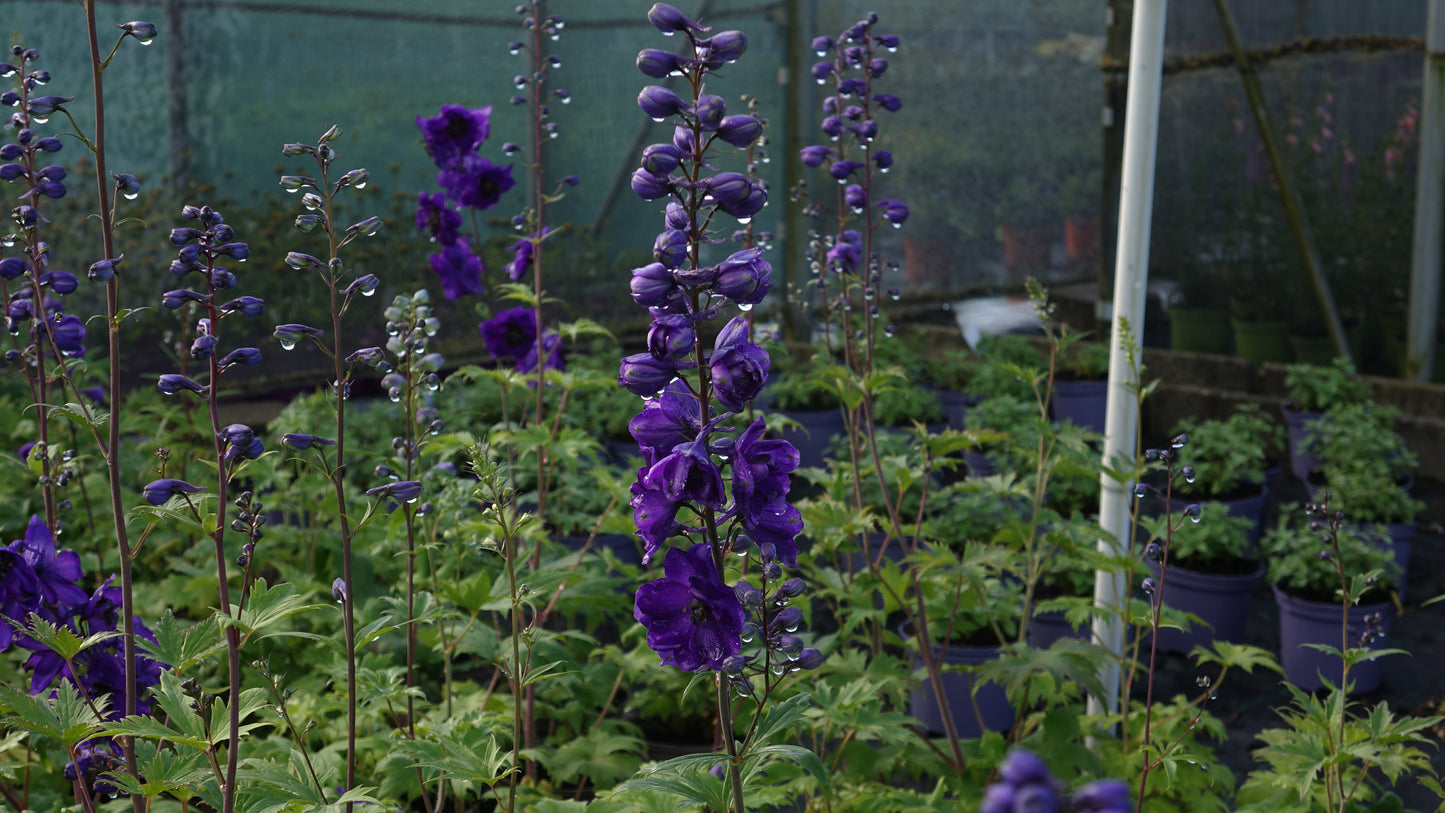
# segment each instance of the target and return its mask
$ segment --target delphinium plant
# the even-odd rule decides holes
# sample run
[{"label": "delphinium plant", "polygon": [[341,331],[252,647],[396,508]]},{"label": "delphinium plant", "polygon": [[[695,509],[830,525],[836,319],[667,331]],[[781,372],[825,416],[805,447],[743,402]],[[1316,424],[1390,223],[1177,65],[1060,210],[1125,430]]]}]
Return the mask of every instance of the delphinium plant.
[{"label": "delphinium plant", "polygon": [[[1257,736],[1266,744],[1254,752],[1264,767],[1252,773],[1240,794],[1240,810],[1317,810],[1340,811],[1366,809],[1400,809],[1400,802],[1388,788],[1411,774],[1445,800],[1445,796],[1423,746],[1435,744],[1429,734],[1445,717],[1398,717],[1383,700],[1361,713],[1349,699],[1352,668],[1369,659],[1403,652],[1399,649],[1375,648],[1383,633],[1379,618],[1366,616],[1363,625],[1350,624],[1350,610],[1389,579],[1381,568],[1352,572],[1351,566],[1369,558],[1349,550],[1346,538],[1350,531],[1345,514],[1331,506],[1331,495],[1325,491],[1320,502],[1306,505],[1310,534],[1321,542],[1313,557],[1327,564],[1337,585],[1333,595],[1340,605],[1339,647],[1315,643],[1309,646],[1340,659],[1339,683],[1327,679],[1319,696],[1288,683],[1292,704],[1279,712],[1284,726],[1265,730]],[[1309,551],[1291,551],[1289,556],[1309,555]]]},{"label": "delphinium plant", "polygon": [[[649,47],[638,54],[637,67],[650,78],[682,77],[683,95],[657,84],[644,87],[637,100],[647,117],[673,125],[670,141],[647,146],[631,187],[642,199],[666,201],[665,227],[654,243],[654,263],[632,270],[632,298],[652,313],[646,351],[623,359],[618,382],[647,402],[630,426],[644,458],[632,491],[637,532],[645,542],[645,561],[662,557],[664,576],[638,589],[634,617],[647,628],[647,641],[665,665],[698,674],[713,684],[721,756],[680,757],[622,787],[666,791],[713,809],[743,813],[749,788],[760,789],[763,764],[780,757],[802,760],[820,784],[827,782],[812,752],[774,741],[803,712],[804,696],[768,705],[790,672],[818,666],[823,657],[797,634],[803,613],[792,605],[807,586],[785,572],[798,564],[797,538],[803,524],[788,495],[798,452],[787,442],[767,438],[761,419],[742,427],[735,419],[761,392],[770,366],[768,353],[752,341],[749,322],[741,315],[728,319],[707,351],[703,325],[735,308],[752,309],[772,288],[771,269],[760,247],[746,248],[712,264],[707,258],[725,217],[748,223],[767,202],[767,190],[741,172],[716,170],[730,152],[747,148],[760,135],[761,125],[751,114],[727,114],[726,102],[709,86],[720,71],[743,55],[748,40],[740,31],[713,31],[671,6],[658,3],[647,18],[663,34],[687,39],[679,53]],[[725,785],[706,779],[715,766]]]},{"label": "delphinium plant", "polygon": [[[332,321],[329,330],[293,323],[279,324],[273,333],[283,350],[293,350],[301,341],[313,344],[332,362],[328,389],[333,400],[334,444],[325,449],[323,466],[333,486],[342,571],[335,580],[331,594],[342,606],[344,651],[346,659],[347,735],[344,791],[349,793],[356,785],[357,711],[358,701],[356,651],[355,602],[352,543],[358,526],[349,509],[355,495],[348,495],[345,481],[347,404],[356,371],[374,367],[385,361],[381,349],[373,347],[349,350],[342,334],[342,319],[356,297],[371,295],[381,282],[374,274],[359,274],[343,260],[340,251],[355,240],[375,234],[382,225],[379,218],[369,216],[346,226],[336,222],[336,199],[344,190],[362,187],[370,180],[366,169],[352,169],[333,179],[332,166],[339,155],[331,144],[342,134],[339,126],[328,127],[315,144],[287,143],[281,151],[288,158],[310,158],[318,175],[282,175],[279,185],[290,193],[301,193],[302,213],[296,217],[295,225],[302,233],[319,233],[326,238],[325,259],[294,250],[285,257],[286,264],[297,271],[316,274],[327,293]],[[391,480],[368,491],[373,511],[378,504],[415,502],[419,498],[420,484],[416,481]]]}]

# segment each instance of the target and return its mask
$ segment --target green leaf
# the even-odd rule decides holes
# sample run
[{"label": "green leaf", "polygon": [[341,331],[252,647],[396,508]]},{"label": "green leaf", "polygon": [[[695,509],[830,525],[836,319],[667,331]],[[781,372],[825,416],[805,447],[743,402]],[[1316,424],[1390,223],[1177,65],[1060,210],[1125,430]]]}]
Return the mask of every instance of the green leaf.
[{"label": "green leaf", "polygon": [[[34,696],[17,691],[6,685],[0,685],[0,712],[8,712],[4,722],[10,728],[56,739],[67,749],[100,733],[100,720],[89,704],[81,698],[73,685],[67,681],[61,681],[51,696],[38,695]],[[95,704],[103,712],[107,704],[103,698]]]},{"label": "green leaf", "polygon": [[269,589],[264,580],[257,580],[247,606],[239,618],[223,615],[218,619],[223,626],[236,626],[248,637],[261,633],[262,638],[285,634],[281,631],[273,631],[268,628],[291,616],[304,611],[324,608],[323,604],[306,604],[304,596],[297,595],[297,586],[287,583]]},{"label": "green leaf", "polygon": [[752,753],[754,744],[767,744],[775,734],[793,726],[809,707],[811,702],[811,694],[801,693],[772,706],[759,724],[753,737],[746,745],[748,753]]},{"label": "green leaf", "polygon": [[183,674],[226,647],[216,617],[208,617],[199,622],[180,621],[171,611],[167,610],[163,616],[150,627],[156,642],[138,636],[136,640],[142,652],[158,662],[169,665],[172,671]]},{"label": "green leaf", "polygon": [[827,770],[814,752],[798,745],[778,744],[764,747],[751,752],[744,762],[743,772],[745,781],[756,777],[767,762],[774,758],[790,760],[799,764],[814,778],[820,789],[827,789],[829,782]]},{"label": "green leaf", "polygon": [[479,782],[489,787],[506,778],[513,768],[509,767],[510,754],[501,748],[494,737],[476,732],[479,736],[468,740],[478,740],[485,735],[485,741],[475,746],[438,732],[432,732],[425,738],[397,741],[395,749],[418,767],[435,769],[445,772],[450,779]]},{"label": "green leaf", "polygon": [[107,631],[93,634],[82,639],[67,626],[53,624],[34,613],[27,615],[24,631],[33,639],[68,662],[73,660],[81,652],[93,645],[123,635],[121,631]]},{"label": "green leaf", "polygon": [[681,798],[689,803],[702,805],[709,809],[718,810],[727,809],[727,793],[723,782],[709,773],[719,761],[726,759],[725,755],[714,753],[685,755],[643,768],[637,776],[615,788],[612,795],[616,796],[641,791],[657,791]]}]

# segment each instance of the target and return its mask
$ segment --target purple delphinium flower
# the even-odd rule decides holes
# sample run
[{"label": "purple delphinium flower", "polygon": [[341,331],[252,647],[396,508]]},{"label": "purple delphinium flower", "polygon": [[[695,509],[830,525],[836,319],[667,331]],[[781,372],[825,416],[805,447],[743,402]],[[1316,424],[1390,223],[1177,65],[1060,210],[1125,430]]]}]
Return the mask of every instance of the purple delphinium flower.
[{"label": "purple delphinium flower", "polygon": [[430,118],[417,117],[416,122],[422,133],[425,148],[439,169],[446,169],[456,164],[478,147],[489,135],[490,106],[476,109],[469,109],[459,105],[442,105],[438,115]]},{"label": "purple delphinium flower", "polygon": [[785,565],[796,566],[796,538],[803,526],[800,511],[787,501],[791,483],[789,474],[798,467],[800,458],[797,449],[786,441],[764,439],[765,425],[760,418],[745,430],[734,445],[732,460],[732,488],[735,511],[748,535],[757,544],[774,545],[779,561]]},{"label": "purple delphinium flower", "polygon": [[451,301],[466,295],[481,295],[484,291],[481,280],[485,267],[481,258],[471,251],[468,239],[459,236],[454,242],[443,246],[440,252],[429,256],[428,260],[434,272],[440,277],[444,295]]},{"label": "purple delphinium flower", "polygon": [[76,585],[82,574],[78,554],[69,550],[56,550],[54,537],[49,528],[39,517],[32,515],[23,539],[10,544],[15,546],[37,580],[41,598],[49,605],[77,605],[86,601],[86,593]]},{"label": "purple delphinium flower", "polygon": [[759,394],[766,382],[770,367],[769,357],[765,350],[747,340],[749,326],[746,319],[736,316],[717,336],[714,353],[708,358],[716,395],[719,401],[731,410],[742,410]]},{"label": "purple delphinium flower", "polygon": [[148,503],[154,506],[164,505],[171,498],[179,494],[192,494],[204,491],[206,487],[193,485],[177,479],[169,478],[163,478],[148,483],[143,489],[143,496]]},{"label": "purple delphinium flower", "polygon": [[0,652],[6,651],[14,638],[15,630],[7,619],[20,621],[39,607],[40,583],[23,550],[23,542],[18,541],[0,548]]},{"label": "purple delphinium flower", "polygon": [[741,631],[745,618],[744,610],[733,589],[723,581],[717,569],[711,543],[702,542],[686,550],[671,548],[664,558],[664,578],[643,585],[637,590],[634,617],[647,628],[648,645],[661,656],[661,662],[689,672],[720,669],[726,660],[738,654],[741,649]]},{"label": "purple delphinium flower", "polygon": [[427,232],[432,240],[442,246],[449,246],[459,239],[459,230],[462,224],[461,214],[448,204],[445,194],[439,193],[424,193],[419,193],[416,220],[417,228]]},{"label": "purple delphinium flower", "polygon": [[645,463],[649,465],[669,453],[675,447],[696,437],[701,430],[700,409],[697,398],[691,394],[681,382],[675,382],[665,387],[655,398],[650,398],[645,408],[630,421],[629,430],[641,449]]},{"label": "purple delphinium flower", "polygon": [[442,170],[438,175],[437,181],[446,191],[448,197],[460,206],[480,210],[488,209],[497,203],[503,193],[511,189],[515,182],[511,174],[512,166],[500,167],[480,155],[470,154],[465,156],[455,165]]},{"label": "purple delphinium flower", "polygon": [[490,355],[499,362],[509,359],[515,361],[524,358],[530,350],[535,350],[537,327],[534,310],[523,305],[499,313],[479,325],[479,330],[485,347]]},{"label": "purple delphinium flower", "polygon": [[547,234],[551,231],[550,227],[544,227],[539,235],[521,239],[512,247],[513,257],[504,268],[510,280],[514,282],[520,281],[531,267],[535,256],[537,243],[545,239]]}]

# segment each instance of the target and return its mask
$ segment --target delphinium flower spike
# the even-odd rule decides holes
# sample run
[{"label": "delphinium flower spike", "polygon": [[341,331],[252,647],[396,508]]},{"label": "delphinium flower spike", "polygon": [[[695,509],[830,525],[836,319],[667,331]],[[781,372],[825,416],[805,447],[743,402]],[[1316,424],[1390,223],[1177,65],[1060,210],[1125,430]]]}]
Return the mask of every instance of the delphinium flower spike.
[{"label": "delphinium flower spike", "polygon": [[[289,192],[300,193],[303,212],[296,217],[296,228],[305,233],[321,232],[327,239],[325,260],[300,252],[289,252],[285,262],[295,269],[315,272],[327,291],[331,321],[328,331],[306,325],[286,324],[278,327],[275,334],[282,347],[290,350],[304,337],[312,340],[333,364],[329,389],[333,399],[334,445],[309,444],[325,459],[324,468],[335,493],[342,562],[341,595],[347,678],[347,741],[344,791],[350,791],[356,784],[357,716],[358,699],[355,642],[355,602],[357,598],[352,570],[352,545],[355,528],[350,518],[344,478],[346,458],[346,404],[350,394],[353,371],[360,368],[374,368],[384,360],[375,347],[349,352],[342,345],[342,319],[356,297],[372,297],[379,285],[378,277],[349,268],[339,252],[356,239],[375,235],[382,223],[377,217],[366,217],[343,228],[336,223],[336,199],[344,190],[364,188],[370,174],[364,169],[352,169],[333,179],[332,165],[339,156],[333,145],[341,134],[341,127],[333,125],[314,144],[288,143],[282,147],[282,155],[289,158],[310,157],[318,175],[281,175],[280,185]],[[461,120],[459,128],[437,127],[435,149],[450,161],[459,153],[469,151],[486,136],[484,120]],[[467,174],[457,162],[447,164],[460,175]],[[472,178],[474,188],[484,186],[484,178]]]},{"label": "delphinium flower spike", "polygon": [[[223,308],[220,301],[232,297],[238,276],[221,263],[244,262],[250,253],[246,243],[238,241],[234,230],[217,211],[208,206],[185,205],[180,214],[185,224],[172,230],[170,243],[178,249],[170,271],[184,284],[193,281],[195,288],[169,292],[164,297],[167,303],[178,301],[205,314],[195,321],[196,337],[189,349],[190,358],[205,365],[206,379],[204,384],[177,373],[162,374],[158,386],[167,395],[188,391],[205,398],[211,430],[216,471],[216,505],[213,538],[221,613],[230,617],[233,605],[230,594],[226,540],[227,531],[247,533],[245,562],[248,569],[254,529],[243,526],[232,528],[228,522],[229,490],[247,463],[264,453],[264,443],[248,425],[222,423],[219,408],[219,393],[222,378],[236,365],[251,366],[260,363],[262,353],[255,347],[225,347],[222,326],[229,317],[259,315],[263,310],[259,305],[248,312]],[[233,786],[239,761],[240,635],[237,627],[226,625],[230,709],[232,716],[227,753],[227,786]],[[153,505],[164,504],[171,496],[196,494],[202,489],[176,479],[162,478],[145,487],[145,499]],[[224,801],[233,805],[235,796],[227,794]],[[200,518],[199,509],[191,504],[191,509]]]},{"label": "delphinium flower spike", "polygon": [[[672,140],[647,147],[631,183],[642,199],[665,201],[664,227],[654,244],[653,262],[632,271],[631,296],[653,316],[645,351],[622,360],[618,384],[648,400],[629,426],[644,457],[631,499],[637,530],[645,545],[644,562],[662,555],[664,576],[638,589],[634,617],[648,629],[647,641],[664,663],[688,671],[713,671],[718,697],[718,723],[730,757],[726,764],[732,810],[744,810],[738,758],[755,744],[745,737],[740,747],[731,729],[733,701],[739,697],[761,709],[780,680],[794,670],[818,666],[823,657],[796,634],[800,613],[788,605],[805,591],[801,580],[785,578],[784,567],[796,565],[801,515],[789,502],[790,474],[798,465],[798,452],[786,441],[766,439],[763,421],[754,422],[733,439],[734,417],[759,395],[771,365],[766,351],[753,342],[746,317],[731,317],[711,344],[698,340],[701,323],[720,317],[724,309],[748,310],[763,301],[772,287],[771,268],[760,247],[745,248],[710,266],[703,260],[725,215],[746,226],[767,203],[767,187],[742,172],[716,170],[726,154],[750,149],[761,135],[761,122],[746,114],[728,116],[723,98],[708,92],[708,80],[746,50],[747,38],[738,31],[713,31],[661,2],[649,12],[649,20],[665,34],[686,36],[691,48],[680,54],[649,48],[638,55],[639,70],[653,78],[679,74],[688,87],[684,95],[656,85],[643,88],[637,102],[646,116],[673,125]],[[756,566],[757,585],[741,579],[729,585],[729,553],[747,556]]]}]

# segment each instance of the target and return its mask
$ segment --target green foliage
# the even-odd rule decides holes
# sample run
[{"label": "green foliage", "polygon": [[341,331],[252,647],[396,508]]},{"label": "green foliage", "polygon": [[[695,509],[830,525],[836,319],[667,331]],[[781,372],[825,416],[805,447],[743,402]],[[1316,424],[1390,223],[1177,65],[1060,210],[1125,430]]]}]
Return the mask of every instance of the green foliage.
[{"label": "green foliage", "polygon": [[1293,364],[1286,367],[1285,384],[1289,401],[1303,412],[1324,412],[1338,405],[1355,404],[1371,401],[1372,391],[1369,383],[1357,375],[1352,365],[1344,357],[1338,357],[1328,366],[1305,364]]},{"label": "green foliage", "polygon": [[1200,503],[1198,517],[1187,520],[1162,515],[1142,517],[1141,522],[1149,534],[1150,541],[1165,547],[1167,538],[1168,562],[1197,572],[1224,573],[1241,572],[1256,567],[1248,535],[1254,523],[1248,518],[1229,515],[1227,507],[1219,503]]},{"label": "green foliage", "polygon": [[1235,494],[1242,490],[1263,486],[1269,453],[1282,447],[1284,427],[1255,403],[1242,401],[1228,418],[1222,420],[1182,421],[1172,430],[1172,435],[1186,434],[1189,442],[1181,451],[1181,460],[1195,469],[1196,475],[1194,483],[1179,485],[1184,495],[1215,499]]},{"label": "green foliage", "polygon": [[1365,594],[1368,585],[1369,603],[1382,598],[1398,578],[1392,555],[1384,545],[1378,532],[1367,532],[1355,526],[1342,526],[1338,535],[1340,558],[1337,563],[1328,544],[1327,529],[1312,529],[1303,522],[1300,511],[1294,506],[1281,506],[1279,524],[1266,532],[1261,540],[1261,550],[1268,564],[1268,579],[1290,593],[1308,599],[1327,602],[1339,601],[1342,585],[1336,566],[1341,566],[1349,581],[1361,585],[1360,594]]}]

